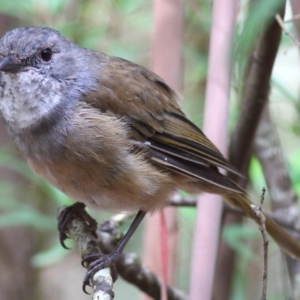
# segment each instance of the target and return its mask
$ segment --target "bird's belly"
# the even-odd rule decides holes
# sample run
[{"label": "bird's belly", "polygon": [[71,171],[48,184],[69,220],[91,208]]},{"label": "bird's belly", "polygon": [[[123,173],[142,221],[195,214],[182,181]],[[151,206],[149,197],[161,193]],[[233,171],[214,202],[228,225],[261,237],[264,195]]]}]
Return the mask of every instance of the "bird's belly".
[{"label": "bird's belly", "polygon": [[57,170],[53,171],[56,167],[44,165],[42,166],[29,160],[28,163],[35,173],[46,180],[64,193],[69,197],[74,200],[85,203],[87,206],[98,209],[109,211],[137,210],[141,208],[135,203],[130,201],[126,201],[127,196],[125,191],[120,191],[120,187],[116,190],[110,188],[107,184],[103,184],[104,179],[99,176],[96,178],[92,176],[92,172],[79,172],[70,166],[67,170],[67,172]]},{"label": "bird's belly", "polygon": [[[103,172],[103,168],[94,163],[88,167],[88,162],[84,162],[85,168],[77,164],[65,164],[63,160],[58,164],[41,164],[29,159],[28,163],[35,173],[44,178],[72,199],[84,203],[89,207],[107,211],[135,211],[140,209],[150,211],[156,210],[164,205],[169,195],[174,188],[173,184],[170,185],[169,178],[165,176],[167,175],[157,171],[152,165],[144,166],[148,168],[145,173],[145,169],[135,168],[128,170],[124,173],[120,172],[116,172],[116,166],[109,170]],[[123,165],[121,169],[126,171],[126,165]]]}]

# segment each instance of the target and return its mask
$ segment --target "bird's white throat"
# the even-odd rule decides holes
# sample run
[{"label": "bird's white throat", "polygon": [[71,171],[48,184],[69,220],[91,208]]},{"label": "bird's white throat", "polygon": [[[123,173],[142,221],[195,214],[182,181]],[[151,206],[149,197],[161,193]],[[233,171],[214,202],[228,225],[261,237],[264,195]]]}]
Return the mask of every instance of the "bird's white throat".
[{"label": "bird's white throat", "polygon": [[8,124],[15,130],[21,130],[37,123],[42,118],[48,114],[61,100],[61,88],[59,82],[54,79],[45,76],[33,70],[29,70],[24,72],[20,72],[15,74],[2,72],[0,84],[0,110],[3,117]]}]

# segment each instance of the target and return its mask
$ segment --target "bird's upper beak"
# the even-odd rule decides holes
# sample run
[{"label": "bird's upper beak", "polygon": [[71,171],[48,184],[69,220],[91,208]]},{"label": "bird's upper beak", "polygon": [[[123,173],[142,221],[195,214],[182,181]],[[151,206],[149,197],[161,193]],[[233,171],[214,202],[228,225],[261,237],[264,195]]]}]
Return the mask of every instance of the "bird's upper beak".
[{"label": "bird's upper beak", "polygon": [[0,60],[0,71],[6,72],[9,73],[16,73],[20,71],[23,66],[23,64],[19,61],[18,61],[14,55],[9,55]]}]

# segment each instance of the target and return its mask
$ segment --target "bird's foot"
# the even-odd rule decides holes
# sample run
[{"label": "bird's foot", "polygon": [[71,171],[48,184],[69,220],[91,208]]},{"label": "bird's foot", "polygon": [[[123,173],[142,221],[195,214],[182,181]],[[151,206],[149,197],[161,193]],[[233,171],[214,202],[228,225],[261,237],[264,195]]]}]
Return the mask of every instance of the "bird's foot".
[{"label": "bird's foot", "polygon": [[109,267],[111,268],[113,281],[117,280],[117,273],[115,268],[115,264],[119,258],[122,252],[115,250],[115,251],[109,254],[101,254],[101,253],[84,256],[82,260],[82,265],[86,267],[88,269],[83,281],[83,285],[82,288],[85,293],[87,293],[86,290],[86,286],[91,286],[91,279],[93,278],[94,274],[101,270]]},{"label": "bird's foot", "polygon": [[67,233],[68,229],[68,225],[75,219],[79,217],[81,217],[91,229],[91,231],[96,231],[97,227],[97,223],[85,210],[85,204],[84,204],[80,202],[77,202],[73,204],[73,205],[65,207],[61,210],[59,211],[58,220],[58,224],[59,238],[61,245],[66,249],[70,249],[65,245],[65,241],[68,237]]}]

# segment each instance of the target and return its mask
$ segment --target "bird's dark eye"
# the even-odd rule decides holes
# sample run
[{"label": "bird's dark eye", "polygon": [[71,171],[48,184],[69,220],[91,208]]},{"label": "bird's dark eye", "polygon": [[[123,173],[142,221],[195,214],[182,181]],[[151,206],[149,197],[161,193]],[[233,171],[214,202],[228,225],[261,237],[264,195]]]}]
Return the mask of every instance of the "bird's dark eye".
[{"label": "bird's dark eye", "polygon": [[49,61],[51,59],[52,55],[52,50],[49,48],[44,49],[41,53],[41,58],[45,61]]}]

